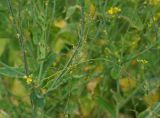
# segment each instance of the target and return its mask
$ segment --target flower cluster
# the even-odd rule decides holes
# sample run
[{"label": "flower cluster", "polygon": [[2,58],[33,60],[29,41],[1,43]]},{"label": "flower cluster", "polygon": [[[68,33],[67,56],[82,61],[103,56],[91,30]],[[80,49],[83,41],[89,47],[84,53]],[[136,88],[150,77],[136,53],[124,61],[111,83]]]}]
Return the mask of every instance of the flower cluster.
[{"label": "flower cluster", "polygon": [[143,59],[137,59],[137,62],[143,64],[147,64],[149,62],[147,60]]},{"label": "flower cluster", "polygon": [[32,79],[31,75],[27,76],[24,76],[25,81],[26,79],[27,84],[31,84],[33,80],[33,77]]},{"label": "flower cluster", "polygon": [[115,15],[119,13],[120,11],[121,13],[121,9],[117,7],[111,7],[108,11],[107,9],[107,13],[110,15]]}]

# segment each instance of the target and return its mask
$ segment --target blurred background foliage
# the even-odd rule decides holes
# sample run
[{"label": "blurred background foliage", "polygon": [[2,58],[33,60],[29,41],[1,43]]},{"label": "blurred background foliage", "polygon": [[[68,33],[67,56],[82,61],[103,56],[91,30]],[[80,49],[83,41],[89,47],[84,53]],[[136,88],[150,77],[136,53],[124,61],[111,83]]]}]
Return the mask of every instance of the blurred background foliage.
[{"label": "blurred background foliage", "polygon": [[[12,9],[13,17],[9,9],[8,0],[1,0],[0,3],[0,118],[28,118],[33,117],[42,118],[40,117],[49,118],[117,118],[156,118],[160,117],[160,82],[159,78],[160,70],[160,31],[159,27],[160,23],[160,0],[84,0],[84,6],[81,5],[82,0],[10,0]],[[18,38],[22,33],[29,70],[30,80],[24,80],[25,73],[22,53]],[[70,64],[65,68],[66,64],[76,49],[76,48],[81,37],[82,41],[79,48]],[[64,70],[64,73],[57,82],[56,79]],[[20,30],[21,34],[17,34],[16,27]],[[85,20],[83,28],[83,17]]]}]

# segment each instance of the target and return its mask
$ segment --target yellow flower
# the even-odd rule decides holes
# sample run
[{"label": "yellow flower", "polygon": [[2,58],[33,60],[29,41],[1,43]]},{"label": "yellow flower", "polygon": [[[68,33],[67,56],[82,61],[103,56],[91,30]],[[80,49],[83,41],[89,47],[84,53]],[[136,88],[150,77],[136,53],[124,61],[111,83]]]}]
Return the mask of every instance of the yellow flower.
[{"label": "yellow flower", "polygon": [[27,84],[31,84],[33,80],[31,76],[31,75],[27,76],[24,76],[25,81],[26,79]]},{"label": "yellow flower", "polygon": [[111,7],[108,11],[107,9],[107,13],[110,15],[114,15],[122,11],[121,10],[121,9],[117,7]]},{"label": "yellow flower", "polygon": [[137,62],[143,64],[147,64],[149,62],[147,60],[143,59],[137,59]]}]

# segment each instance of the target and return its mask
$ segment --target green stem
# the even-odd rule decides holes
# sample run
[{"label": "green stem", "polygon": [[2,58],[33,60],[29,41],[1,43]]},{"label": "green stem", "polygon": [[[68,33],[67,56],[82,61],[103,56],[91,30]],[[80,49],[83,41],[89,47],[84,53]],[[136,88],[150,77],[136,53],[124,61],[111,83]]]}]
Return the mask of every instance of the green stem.
[{"label": "green stem", "polygon": [[77,46],[74,50],[72,55],[64,67],[61,73],[60,74],[55,80],[52,84],[50,88],[47,93],[51,91],[52,91],[53,87],[56,85],[57,81],[61,79],[64,75],[68,69],[67,68],[69,67],[77,53],[78,52],[82,42],[84,38],[84,34],[85,24],[84,9],[84,0],[81,0],[81,9],[82,7],[81,12],[82,21],[81,24],[81,31],[78,42]]},{"label": "green stem", "polygon": [[119,118],[119,103],[117,103],[116,110],[116,118]]},{"label": "green stem", "polygon": [[38,77],[39,81],[42,75],[44,62],[41,62],[40,67],[40,68]]},{"label": "green stem", "polygon": [[7,0],[8,4],[8,7],[12,17],[13,17],[13,25],[15,29],[18,36],[20,48],[21,48],[21,51],[23,55],[23,61],[24,65],[25,73],[28,77],[29,74],[29,70],[28,67],[27,58],[25,50],[24,41],[24,39],[21,28],[16,25],[16,22],[15,17],[13,11],[12,4],[11,6],[11,1],[9,0]]}]

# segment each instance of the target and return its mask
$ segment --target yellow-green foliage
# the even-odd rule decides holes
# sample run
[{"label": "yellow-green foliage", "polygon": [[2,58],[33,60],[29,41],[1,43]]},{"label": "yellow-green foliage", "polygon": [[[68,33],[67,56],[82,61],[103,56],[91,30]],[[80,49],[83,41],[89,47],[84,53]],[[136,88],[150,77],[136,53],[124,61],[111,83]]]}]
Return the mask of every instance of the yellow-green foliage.
[{"label": "yellow-green foliage", "polygon": [[160,82],[159,78],[160,74],[160,20],[160,0],[0,0],[0,118],[90,118],[160,118]]}]

